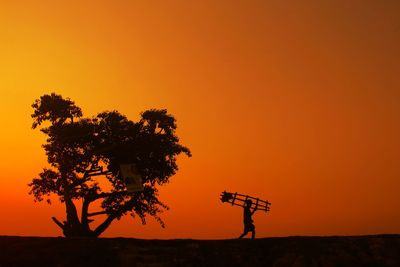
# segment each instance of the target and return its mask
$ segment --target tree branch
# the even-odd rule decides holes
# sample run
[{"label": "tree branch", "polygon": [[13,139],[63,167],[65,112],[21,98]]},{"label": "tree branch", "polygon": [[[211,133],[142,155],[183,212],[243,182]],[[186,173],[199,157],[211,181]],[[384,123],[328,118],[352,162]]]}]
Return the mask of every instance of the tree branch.
[{"label": "tree branch", "polygon": [[105,231],[116,217],[113,215],[109,215],[104,221],[103,223],[102,223],[93,231],[95,236],[98,237],[101,233]]},{"label": "tree branch", "polygon": [[127,191],[116,191],[114,192],[106,192],[100,193],[94,196],[93,199],[94,200],[111,196],[122,195],[127,195],[131,192]]},{"label": "tree branch", "polygon": [[101,211],[97,212],[89,213],[86,215],[89,217],[100,215],[108,214],[108,212],[106,211]]},{"label": "tree branch", "polygon": [[95,172],[87,174],[85,172],[84,178],[85,176],[88,177],[103,175],[107,175],[113,173],[110,171],[98,171],[100,172]]},{"label": "tree branch", "polygon": [[64,224],[60,222],[57,218],[53,217],[52,218],[52,219],[54,222],[55,223],[63,230],[64,230],[65,226]]},{"label": "tree branch", "polygon": [[[81,185],[90,180],[90,178],[94,176],[107,175],[113,173],[110,171],[102,171],[102,167],[101,169],[95,169],[93,173],[91,170],[85,172],[83,178],[77,180],[69,185],[70,188],[73,188],[77,186]],[[101,170],[98,172],[96,171]]]},{"label": "tree branch", "polygon": [[69,186],[71,189],[83,184],[88,181],[89,181],[90,177],[85,177],[81,179],[79,179],[70,184]]}]

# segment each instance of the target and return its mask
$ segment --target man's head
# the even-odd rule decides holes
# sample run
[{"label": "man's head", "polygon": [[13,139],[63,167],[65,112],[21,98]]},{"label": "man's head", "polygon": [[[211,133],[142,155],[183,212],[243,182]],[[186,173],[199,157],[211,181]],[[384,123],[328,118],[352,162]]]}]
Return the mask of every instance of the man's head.
[{"label": "man's head", "polygon": [[248,199],[245,201],[245,202],[248,207],[251,207],[252,204],[252,200]]}]

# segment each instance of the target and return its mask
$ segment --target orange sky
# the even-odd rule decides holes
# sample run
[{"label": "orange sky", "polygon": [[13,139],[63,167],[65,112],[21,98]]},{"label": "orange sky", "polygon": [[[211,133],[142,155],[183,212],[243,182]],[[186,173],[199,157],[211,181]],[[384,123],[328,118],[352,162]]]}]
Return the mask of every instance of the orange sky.
[{"label": "orange sky", "polygon": [[242,209],[220,203],[219,195],[222,190],[237,191],[267,199],[272,203],[271,213],[256,213],[254,217],[259,237],[295,235],[350,235],[400,232],[400,1],[273,1],[265,0],[255,1],[9,1],[0,2],[0,120],[2,124],[0,135],[0,208],[2,215],[0,222],[0,235],[27,235],[56,236],[62,234],[49,217],[56,215],[63,220],[63,209],[61,205],[34,204],[27,185],[47,163],[41,146],[46,138],[38,131],[31,130],[31,103],[41,95],[53,91],[73,99],[88,117],[104,110],[116,109],[136,121],[140,112],[149,108],[165,108],[177,118],[179,135],[183,144],[192,150],[193,158],[179,157],[180,170],[161,191],[161,198],[172,208],[162,215],[168,227],[163,229],[151,218],[146,226],[128,216],[120,222],[115,222],[103,236],[117,236],[147,238],[236,238],[242,231]]}]

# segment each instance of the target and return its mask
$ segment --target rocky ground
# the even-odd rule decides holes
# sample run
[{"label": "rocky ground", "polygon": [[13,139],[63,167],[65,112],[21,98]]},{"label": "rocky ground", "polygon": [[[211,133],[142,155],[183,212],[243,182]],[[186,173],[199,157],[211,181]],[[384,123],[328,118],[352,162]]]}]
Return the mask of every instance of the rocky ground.
[{"label": "rocky ground", "polygon": [[0,236],[0,266],[297,266],[354,266],[391,266],[396,267],[400,266],[400,235],[377,235],[375,236],[334,237],[293,237],[235,240],[145,240],[125,238],[74,239],[56,238]]}]

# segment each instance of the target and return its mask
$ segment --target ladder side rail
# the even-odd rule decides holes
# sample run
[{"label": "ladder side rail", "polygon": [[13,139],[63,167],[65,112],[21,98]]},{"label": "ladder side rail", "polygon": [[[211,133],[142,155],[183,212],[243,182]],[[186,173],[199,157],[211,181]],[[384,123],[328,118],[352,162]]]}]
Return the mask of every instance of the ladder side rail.
[{"label": "ladder side rail", "polygon": [[269,206],[263,203],[260,204],[259,202],[258,207],[261,208],[268,208]]},{"label": "ladder side rail", "polygon": [[247,195],[239,194],[236,195],[239,196],[246,197],[250,199],[257,200],[258,199],[260,203],[261,202],[270,204],[270,202],[262,200],[258,198],[252,197]]}]

